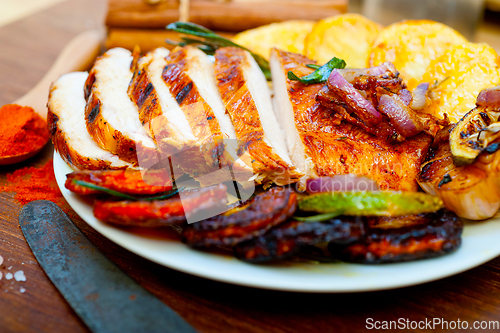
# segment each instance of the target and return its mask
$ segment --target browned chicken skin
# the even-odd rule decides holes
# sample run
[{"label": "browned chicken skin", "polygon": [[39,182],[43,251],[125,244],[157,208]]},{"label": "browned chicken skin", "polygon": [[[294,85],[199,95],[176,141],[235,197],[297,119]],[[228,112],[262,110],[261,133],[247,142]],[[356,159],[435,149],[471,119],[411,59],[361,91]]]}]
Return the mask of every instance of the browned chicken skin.
[{"label": "browned chicken skin", "polygon": [[[334,112],[323,107],[316,99],[317,94],[322,88],[324,84],[315,84],[305,85],[299,82],[286,79],[286,86],[289,99],[292,104],[295,130],[298,134],[306,156],[311,158],[312,169],[306,176],[311,178],[341,174],[353,174],[367,176],[377,182],[382,189],[409,191],[414,191],[418,190],[417,177],[420,166],[426,154],[431,141],[430,135],[421,134],[396,144],[387,142],[385,138],[374,136],[356,126],[343,121],[334,116]],[[313,70],[305,66],[314,62],[301,55],[277,50],[273,50],[275,59],[279,60],[285,75],[290,70],[298,76],[310,74]],[[292,133],[288,132],[287,139],[293,138]]]},{"label": "browned chicken skin", "polygon": [[[281,134],[280,125],[275,118],[269,92],[267,88],[265,78],[256,64],[252,67],[253,60],[248,52],[240,48],[230,47],[217,49],[215,56],[215,70],[217,82],[223,101],[235,127],[236,135],[242,149],[247,150],[251,157],[251,163],[254,173],[262,176],[258,178],[259,183],[275,182],[278,186],[296,182],[302,176],[290,162],[284,140],[283,141],[282,154],[286,156],[279,156],[273,144],[279,145],[278,138]],[[265,133],[263,121],[272,122],[272,130],[277,133]],[[251,84],[254,89],[259,89],[262,96],[253,96],[250,89]],[[256,99],[260,99],[260,109],[259,111]],[[276,138],[274,143],[269,137]],[[261,87],[255,87],[255,85],[264,85]],[[261,116],[269,118],[264,120]],[[284,157],[289,161],[284,160]]]},{"label": "browned chicken skin", "polygon": [[[192,73],[205,68],[199,59],[201,51],[191,47],[177,48],[166,57],[167,65],[163,71],[162,77],[169,90],[184,113],[186,118],[197,141],[193,147],[185,149],[175,155],[173,164],[179,164],[182,169],[196,179],[204,186],[216,184],[229,180],[235,179],[245,182],[253,175],[249,167],[237,161],[236,152],[228,151],[227,140],[231,140],[230,133],[224,133],[221,116],[217,117],[214,110],[202,95],[202,88],[197,86]],[[206,77],[203,84],[213,84],[215,89],[217,89],[211,77]],[[217,96],[211,96],[215,99],[221,99],[217,91]],[[228,164],[232,167],[231,171],[225,168]],[[225,123],[226,131],[230,130]],[[209,174],[209,177],[201,177]],[[232,129],[232,124],[228,124]]]}]

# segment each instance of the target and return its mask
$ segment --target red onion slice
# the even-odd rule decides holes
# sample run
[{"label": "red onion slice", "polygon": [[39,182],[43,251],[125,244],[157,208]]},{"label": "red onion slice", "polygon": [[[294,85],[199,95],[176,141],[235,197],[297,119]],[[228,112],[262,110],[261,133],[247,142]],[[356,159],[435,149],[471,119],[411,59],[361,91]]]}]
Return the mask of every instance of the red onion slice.
[{"label": "red onion slice", "polygon": [[411,103],[410,106],[413,110],[421,110],[425,108],[426,104],[427,95],[429,90],[430,84],[427,82],[423,82],[425,83],[421,83],[413,90],[412,94],[413,98]]},{"label": "red onion slice", "polygon": [[379,76],[385,74],[386,72],[390,72],[396,76],[399,74],[395,68],[395,66],[390,62],[385,62],[378,66],[368,68],[354,69],[338,69],[339,73],[350,83],[353,83],[356,77],[363,76]]},{"label": "red onion slice", "polygon": [[353,107],[353,111],[364,121],[371,122],[369,123],[376,124],[382,120],[382,116],[369,101],[362,96],[357,89],[342,76],[338,69],[334,69],[330,75],[328,79],[328,86],[333,92],[341,90],[344,99],[349,106]]},{"label": "red onion slice", "polygon": [[411,103],[413,98],[411,93],[409,90],[405,89],[401,89],[397,94],[401,100],[402,100],[405,105],[410,106]]},{"label": "red onion slice", "polygon": [[484,89],[480,92],[477,98],[476,103],[477,106],[488,107],[496,108],[500,107],[500,86],[497,86],[492,88]]},{"label": "red onion slice", "polygon": [[307,192],[312,194],[315,193],[319,193],[339,191],[379,191],[380,189],[376,182],[366,177],[349,174],[344,175],[338,175],[330,177],[323,177],[312,179],[308,179],[306,185]]},{"label": "red onion slice", "polygon": [[381,95],[379,101],[379,110],[389,117],[391,124],[396,130],[400,134],[405,137],[410,137],[416,135],[425,129],[419,117],[414,111],[404,104],[402,100],[396,95]]}]

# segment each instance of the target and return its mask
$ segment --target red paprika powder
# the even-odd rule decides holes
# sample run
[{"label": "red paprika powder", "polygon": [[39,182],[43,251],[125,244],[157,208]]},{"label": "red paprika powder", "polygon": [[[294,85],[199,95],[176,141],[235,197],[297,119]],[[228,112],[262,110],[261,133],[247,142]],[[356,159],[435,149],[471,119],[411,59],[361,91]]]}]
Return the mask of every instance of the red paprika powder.
[{"label": "red paprika powder", "polygon": [[19,169],[10,174],[7,174],[7,184],[0,186],[0,192],[16,192],[15,199],[23,205],[34,200],[48,200],[58,204],[65,202],[57,185],[54,173],[52,158],[43,165],[39,167],[27,167]]},{"label": "red paprika powder", "polygon": [[0,157],[21,155],[32,151],[42,147],[47,142],[49,134],[46,121],[30,107],[25,107],[14,104],[8,104],[0,108]]}]

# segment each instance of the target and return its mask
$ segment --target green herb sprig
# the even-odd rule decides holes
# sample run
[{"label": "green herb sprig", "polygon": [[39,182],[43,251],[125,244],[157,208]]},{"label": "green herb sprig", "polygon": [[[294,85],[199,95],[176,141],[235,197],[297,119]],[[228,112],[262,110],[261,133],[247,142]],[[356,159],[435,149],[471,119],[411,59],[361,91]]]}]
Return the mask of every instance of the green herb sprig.
[{"label": "green herb sprig", "polygon": [[343,214],[343,211],[339,211],[337,212],[321,214],[305,217],[293,216],[292,218],[298,221],[303,222],[321,222],[326,221]]},{"label": "green herb sprig", "polygon": [[160,196],[150,197],[140,197],[128,195],[120,192],[96,185],[92,183],[80,180],[72,180],[76,184],[87,188],[95,190],[117,197],[130,200],[137,201],[142,200],[146,201],[161,200],[167,199],[173,196],[183,190],[183,188],[174,189]]},{"label": "green herb sprig", "polygon": [[267,80],[271,80],[271,74],[269,64],[267,60],[261,56],[252,52],[248,49],[229,40],[204,27],[193,23],[177,21],[168,25],[166,29],[178,32],[184,34],[194,36],[199,38],[194,38],[182,37],[182,42],[178,42],[167,40],[167,43],[180,46],[191,45],[197,45],[201,50],[210,55],[213,55],[218,48],[231,46],[243,49],[249,52],[256,61],[264,74]]},{"label": "green herb sprig", "polygon": [[322,66],[311,64],[305,65],[308,67],[316,70],[310,74],[302,77],[299,77],[291,71],[287,73],[288,78],[291,80],[299,81],[304,84],[311,84],[325,82],[328,78],[333,70],[334,69],[344,69],[346,66],[346,62],[342,59],[334,57],[328,62]]}]

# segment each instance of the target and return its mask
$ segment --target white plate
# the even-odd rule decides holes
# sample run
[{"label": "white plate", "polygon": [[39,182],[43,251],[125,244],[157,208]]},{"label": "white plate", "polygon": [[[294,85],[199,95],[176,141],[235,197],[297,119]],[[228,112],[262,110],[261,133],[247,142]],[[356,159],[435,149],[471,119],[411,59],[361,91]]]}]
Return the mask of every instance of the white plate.
[{"label": "white plate", "polygon": [[500,218],[466,225],[464,229],[462,246],[454,253],[437,258],[412,262],[380,265],[338,264],[318,264],[298,263],[279,265],[257,265],[245,263],[234,258],[193,250],[180,242],[161,239],[154,239],[110,226],[99,221],[93,216],[92,207],[64,187],[65,175],[73,170],[55,152],[54,161],[54,169],[56,178],[63,195],[76,213],[99,233],[126,249],[136,254],[159,264],[184,272],[198,276],[229,283],[260,288],[288,291],[305,292],[355,292],[381,290],[408,286],[436,280],[456,274],[480,265],[500,255]]}]

